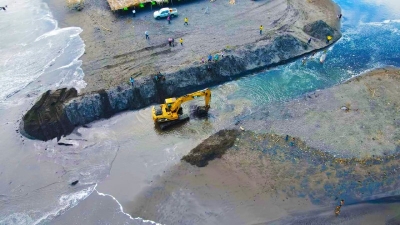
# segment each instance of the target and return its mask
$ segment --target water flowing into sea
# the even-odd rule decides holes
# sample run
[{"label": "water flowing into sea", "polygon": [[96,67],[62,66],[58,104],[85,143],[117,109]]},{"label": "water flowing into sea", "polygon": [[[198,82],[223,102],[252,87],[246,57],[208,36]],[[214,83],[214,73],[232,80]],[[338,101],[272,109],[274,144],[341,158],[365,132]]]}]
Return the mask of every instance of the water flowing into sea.
[{"label": "water flowing into sea", "polygon": [[[23,138],[18,132],[21,117],[45,90],[66,87],[85,88],[79,57],[84,53],[85,45],[79,35],[82,30],[77,27],[59,28],[46,4],[39,0],[31,0],[9,2],[2,0],[0,6],[8,4],[7,12],[0,11],[0,123],[2,128],[0,132],[0,180],[0,224],[37,224],[46,223],[60,215],[66,225],[71,218],[95,218],[104,221],[137,224],[155,224],[128,214],[130,201],[149,185],[154,177],[160,176],[167,168],[177,163],[181,157],[208,135],[234,122],[229,113],[252,112],[267,104],[290,100],[309,92],[333,86],[372,69],[389,65],[400,67],[400,45],[396,44],[400,37],[400,17],[397,13],[400,9],[400,4],[395,1],[364,0],[360,1],[337,0],[343,11],[342,29],[344,37],[328,50],[325,64],[318,62],[322,52],[308,56],[304,65],[301,60],[218,86],[213,88],[213,114],[208,122],[194,120],[174,131],[159,134],[151,125],[150,108],[124,113],[110,119],[93,123],[89,128],[80,128],[63,140],[74,146],[70,147],[59,146],[55,140],[44,143]],[[79,178],[79,186],[68,185]],[[110,208],[102,208],[105,204]]]}]

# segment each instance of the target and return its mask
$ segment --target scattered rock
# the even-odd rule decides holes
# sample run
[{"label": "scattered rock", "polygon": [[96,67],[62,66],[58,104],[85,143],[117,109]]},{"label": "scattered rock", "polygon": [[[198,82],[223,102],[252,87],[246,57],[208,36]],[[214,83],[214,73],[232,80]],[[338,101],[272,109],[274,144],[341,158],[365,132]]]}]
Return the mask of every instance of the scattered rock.
[{"label": "scattered rock", "polygon": [[74,181],[69,185],[74,186],[79,182],[79,180],[75,180],[77,181]]}]

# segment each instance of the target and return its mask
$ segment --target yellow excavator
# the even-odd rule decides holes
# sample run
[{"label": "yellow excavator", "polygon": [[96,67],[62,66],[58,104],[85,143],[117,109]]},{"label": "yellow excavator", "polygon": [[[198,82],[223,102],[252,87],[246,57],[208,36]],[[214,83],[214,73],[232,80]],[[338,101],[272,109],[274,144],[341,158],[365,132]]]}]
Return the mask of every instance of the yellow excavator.
[{"label": "yellow excavator", "polygon": [[205,106],[198,106],[194,109],[194,113],[199,116],[203,116],[207,114],[210,107],[211,93],[210,89],[206,89],[202,90],[188,94],[178,98],[171,98],[165,99],[165,103],[153,107],[152,112],[152,116],[155,123],[163,130],[164,130],[171,126],[179,123],[185,121],[189,120],[189,115],[183,114],[183,111],[180,105],[185,102],[190,101],[196,98],[204,96],[205,100]]}]

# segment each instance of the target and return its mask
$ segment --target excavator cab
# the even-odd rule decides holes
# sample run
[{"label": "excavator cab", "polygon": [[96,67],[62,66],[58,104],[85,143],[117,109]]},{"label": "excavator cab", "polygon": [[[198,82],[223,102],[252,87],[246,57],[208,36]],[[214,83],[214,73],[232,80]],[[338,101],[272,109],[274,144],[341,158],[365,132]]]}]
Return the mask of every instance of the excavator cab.
[{"label": "excavator cab", "polygon": [[170,110],[173,104],[175,103],[176,99],[177,98],[167,98],[169,99],[165,99],[165,105],[167,106],[166,109],[167,112],[170,112]]}]

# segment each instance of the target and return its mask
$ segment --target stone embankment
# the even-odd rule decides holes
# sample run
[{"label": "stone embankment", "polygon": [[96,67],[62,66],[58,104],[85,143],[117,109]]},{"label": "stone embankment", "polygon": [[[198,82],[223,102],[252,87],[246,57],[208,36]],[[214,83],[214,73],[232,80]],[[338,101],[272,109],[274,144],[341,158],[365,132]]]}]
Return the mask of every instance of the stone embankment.
[{"label": "stone embankment", "polygon": [[[49,91],[42,95],[38,102],[27,113],[23,119],[22,129],[26,136],[46,141],[64,135],[71,133],[74,127],[86,124],[102,118],[108,118],[117,113],[127,110],[139,109],[155,103],[162,103],[166,97],[180,96],[193,91],[218,84],[274,66],[282,64],[308,53],[318,50],[312,48],[304,42],[289,34],[284,34],[274,38],[266,37],[253,44],[236,47],[235,49],[225,50],[225,56],[217,62],[202,64],[195,64],[182,70],[165,75],[167,81],[157,82],[151,77],[136,80],[134,86],[122,85],[106,90],[102,90],[77,96],[75,89],[62,89],[53,92]],[[305,26],[303,31],[312,37],[323,41],[329,35],[333,37],[331,43],[337,41],[341,36],[340,32],[321,20]]]}]

